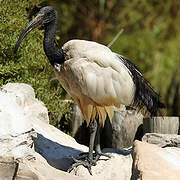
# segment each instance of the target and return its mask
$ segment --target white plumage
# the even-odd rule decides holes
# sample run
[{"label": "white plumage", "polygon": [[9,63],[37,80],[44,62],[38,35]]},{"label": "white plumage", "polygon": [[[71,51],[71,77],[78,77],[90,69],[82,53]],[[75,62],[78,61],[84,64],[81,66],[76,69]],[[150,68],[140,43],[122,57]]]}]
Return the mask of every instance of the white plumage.
[{"label": "white plumage", "polygon": [[62,48],[66,55],[65,57],[66,61],[62,65],[58,64],[55,65],[56,73],[59,80],[64,88],[75,100],[78,103],[83,114],[88,124],[93,117],[95,117],[93,113],[100,115],[101,121],[104,125],[104,122],[106,117],[106,113],[109,114],[110,119],[112,119],[112,105],[119,107],[120,104],[131,105],[133,101],[135,91],[135,87],[134,83],[132,79],[131,73],[128,69],[109,48],[105,46],[91,41],[79,40],[71,40],[64,44]]}]

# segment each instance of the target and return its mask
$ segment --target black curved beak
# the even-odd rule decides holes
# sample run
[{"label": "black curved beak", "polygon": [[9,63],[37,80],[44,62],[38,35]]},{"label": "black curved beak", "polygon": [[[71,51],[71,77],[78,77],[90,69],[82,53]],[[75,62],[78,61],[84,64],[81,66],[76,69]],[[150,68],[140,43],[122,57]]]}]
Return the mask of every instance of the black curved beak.
[{"label": "black curved beak", "polygon": [[20,35],[18,40],[15,46],[14,53],[16,53],[19,47],[21,42],[28,33],[43,23],[43,15],[41,14],[39,14],[31,21],[30,22],[25,28]]}]

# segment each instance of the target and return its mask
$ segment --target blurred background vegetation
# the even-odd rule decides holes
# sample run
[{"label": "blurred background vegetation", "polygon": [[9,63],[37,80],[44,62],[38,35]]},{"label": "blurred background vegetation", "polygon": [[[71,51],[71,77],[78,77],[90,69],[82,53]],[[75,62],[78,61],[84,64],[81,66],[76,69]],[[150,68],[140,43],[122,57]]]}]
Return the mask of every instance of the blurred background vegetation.
[{"label": "blurred background vegetation", "polygon": [[14,55],[13,50],[15,44],[21,31],[42,6],[49,5],[54,6],[58,13],[59,17],[59,23],[56,38],[57,42],[60,46],[70,39],[83,39],[92,40],[103,44],[107,46],[122,28],[123,32],[110,48],[114,51],[127,57],[137,66],[154,88],[161,96],[162,100],[166,104],[167,108],[164,115],[173,116],[180,116],[180,23],[180,1],[176,0],[163,0],[165,1],[151,0],[146,1],[140,0],[71,0],[5,0],[7,1],[0,0],[0,24],[0,86],[9,82],[21,82],[30,84],[35,89],[36,97],[45,103],[48,109],[50,118],[50,123],[62,129],[61,125],[58,123],[62,116],[64,120],[68,125],[68,119],[71,113],[70,105],[61,101],[66,98],[66,93],[54,78],[53,70],[44,54],[42,46],[43,34],[42,28],[37,29],[29,34],[22,43],[17,55]]}]

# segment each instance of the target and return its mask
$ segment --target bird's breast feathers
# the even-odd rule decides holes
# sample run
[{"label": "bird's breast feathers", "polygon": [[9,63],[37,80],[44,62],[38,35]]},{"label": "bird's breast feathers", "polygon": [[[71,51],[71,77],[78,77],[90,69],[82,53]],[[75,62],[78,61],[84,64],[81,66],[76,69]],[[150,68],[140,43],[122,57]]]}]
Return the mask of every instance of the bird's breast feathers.
[{"label": "bird's breast feathers", "polygon": [[73,40],[66,43],[63,47],[63,49],[66,54],[66,60],[63,65],[55,66],[57,75],[63,87],[73,96],[84,96],[90,99],[94,103],[106,106],[109,105],[117,105],[122,104],[129,105],[132,103],[135,89],[133,81],[131,75],[129,71],[123,63],[119,61],[109,48],[100,44],[88,41]]}]

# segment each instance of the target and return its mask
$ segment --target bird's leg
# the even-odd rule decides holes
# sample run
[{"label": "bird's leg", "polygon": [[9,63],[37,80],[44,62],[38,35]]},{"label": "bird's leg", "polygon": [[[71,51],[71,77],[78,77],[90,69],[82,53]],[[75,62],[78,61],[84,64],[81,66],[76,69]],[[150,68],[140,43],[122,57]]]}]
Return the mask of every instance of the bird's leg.
[{"label": "bird's leg", "polygon": [[93,152],[95,140],[96,135],[97,131],[97,129],[98,125],[96,120],[95,120],[91,122],[89,126],[90,134],[89,150],[88,156],[89,162],[90,160],[93,165]]},{"label": "bird's leg", "polygon": [[84,159],[86,160],[78,160],[72,157],[72,159],[73,159],[75,163],[71,166],[72,167],[68,169],[68,172],[71,172],[74,168],[80,166],[78,165],[82,165],[87,168],[90,174],[92,175],[91,168],[91,166],[95,166],[96,164],[96,160],[93,159],[93,152],[95,139],[97,128],[97,121],[96,120],[92,121],[89,125],[90,135],[89,150],[88,156]]},{"label": "bird's leg", "polygon": [[[97,126],[97,131],[96,129],[95,140],[94,138],[94,134],[92,134],[92,139],[90,136],[89,152],[90,153],[85,152],[81,153],[80,156],[85,155],[89,156],[90,159],[92,159],[92,157],[91,158],[93,150],[92,149],[92,142],[90,141],[94,141],[94,147],[95,153],[93,155],[93,161],[95,164],[98,161],[101,156],[104,156],[110,158],[112,157],[104,153],[102,153],[100,145],[100,136],[102,128],[102,127],[99,123],[98,119],[96,120]],[[92,130],[93,132],[93,129],[94,128],[90,127],[90,131]],[[109,160],[107,159],[102,159],[105,160]]]},{"label": "bird's leg", "polygon": [[95,161],[98,161],[100,157],[100,156],[104,156],[110,158],[110,156],[104,153],[102,153],[100,145],[100,135],[102,128],[99,123],[98,121],[98,125],[96,133],[95,142],[94,144],[95,148]]}]

